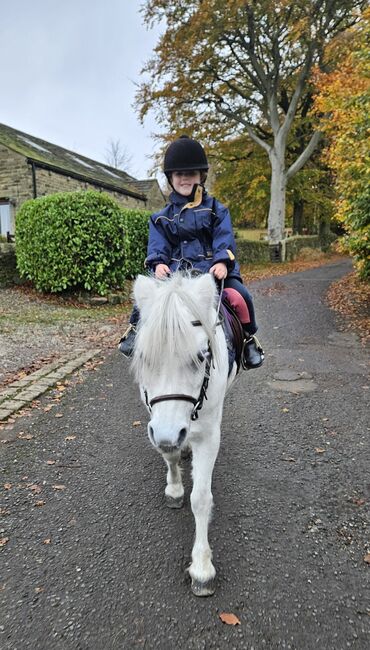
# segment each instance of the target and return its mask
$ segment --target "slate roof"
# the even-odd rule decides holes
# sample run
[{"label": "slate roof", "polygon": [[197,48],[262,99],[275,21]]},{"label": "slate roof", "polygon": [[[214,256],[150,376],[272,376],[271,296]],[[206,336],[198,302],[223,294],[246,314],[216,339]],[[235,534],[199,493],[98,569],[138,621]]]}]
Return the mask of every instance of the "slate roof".
[{"label": "slate roof", "polygon": [[12,128],[0,123],[0,143],[26,157],[28,161],[32,162],[41,167],[66,174],[88,182],[94,182],[102,187],[146,201],[146,193],[153,183],[158,183],[154,178],[142,181],[136,179],[125,172],[111,167],[105,164],[92,159]]}]

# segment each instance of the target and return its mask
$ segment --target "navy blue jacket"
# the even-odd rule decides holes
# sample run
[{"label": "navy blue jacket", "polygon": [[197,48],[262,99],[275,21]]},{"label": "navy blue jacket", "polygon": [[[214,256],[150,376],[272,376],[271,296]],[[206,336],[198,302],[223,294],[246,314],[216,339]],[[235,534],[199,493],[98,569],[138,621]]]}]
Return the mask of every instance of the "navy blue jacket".
[{"label": "navy blue jacket", "polygon": [[148,254],[145,265],[154,270],[157,264],[162,263],[167,264],[172,272],[177,270],[180,264],[187,260],[193,268],[205,273],[217,262],[224,262],[228,269],[228,277],[234,277],[240,279],[240,271],[239,266],[235,259],[235,241],[232,229],[230,214],[227,208],[207,194],[203,187],[198,186],[193,201],[173,191],[170,196],[170,203],[161,210],[150,217],[149,228]]}]

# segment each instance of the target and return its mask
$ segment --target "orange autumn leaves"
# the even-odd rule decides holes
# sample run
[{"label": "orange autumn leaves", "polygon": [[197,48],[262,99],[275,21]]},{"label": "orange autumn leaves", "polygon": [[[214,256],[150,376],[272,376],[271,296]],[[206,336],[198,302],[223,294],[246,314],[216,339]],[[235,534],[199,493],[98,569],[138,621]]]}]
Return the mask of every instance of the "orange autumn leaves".
[{"label": "orange autumn leaves", "polygon": [[369,191],[370,149],[368,116],[370,111],[370,49],[369,45],[370,27],[370,9],[366,9],[357,25],[340,35],[327,49],[327,65],[332,67],[334,59],[336,65],[334,70],[325,73],[317,71],[314,78],[317,90],[313,113],[321,117],[321,127],[327,137],[327,145],[324,154],[325,160],[333,172],[336,180],[336,217],[343,223],[348,234],[346,241],[347,248],[354,256],[357,270],[361,279],[370,279],[370,230],[369,209],[370,195]]}]

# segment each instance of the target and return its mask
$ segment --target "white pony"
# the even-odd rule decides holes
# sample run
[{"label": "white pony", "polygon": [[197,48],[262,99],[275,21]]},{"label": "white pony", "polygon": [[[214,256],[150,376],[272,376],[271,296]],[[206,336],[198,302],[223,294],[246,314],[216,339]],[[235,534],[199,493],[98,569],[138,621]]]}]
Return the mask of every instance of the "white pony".
[{"label": "white pony", "polygon": [[133,366],[140,389],[142,398],[150,414],[148,433],[151,443],[162,455],[168,468],[165,495],[167,504],[171,507],[182,507],[184,491],[179,464],[182,448],[191,447],[193,486],[191,494],[191,506],[195,521],[196,530],[189,573],[191,577],[193,593],[199,597],[214,594],[215,569],[212,563],[212,554],[208,540],[208,527],[213,502],[211,488],[212,474],[220,443],[220,427],[225,393],[236,374],[236,364],[228,377],[228,355],[225,337],[217,309],[218,293],[213,277],[209,274],[193,277],[179,272],[164,280],[158,280],[152,277],[138,276],[134,286],[134,297],[141,315],[135,346]]}]

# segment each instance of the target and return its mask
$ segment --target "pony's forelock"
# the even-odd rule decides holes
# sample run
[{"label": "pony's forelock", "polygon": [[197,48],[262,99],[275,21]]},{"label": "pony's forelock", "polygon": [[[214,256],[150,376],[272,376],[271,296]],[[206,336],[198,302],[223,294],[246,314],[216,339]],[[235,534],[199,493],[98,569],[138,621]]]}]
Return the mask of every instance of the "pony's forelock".
[{"label": "pony's forelock", "polygon": [[213,281],[203,281],[199,278],[191,278],[183,274],[178,273],[163,281],[157,281],[153,280],[151,296],[145,303],[145,309],[139,324],[132,366],[138,381],[142,382],[146,373],[159,370],[168,359],[176,360],[185,370],[192,363],[198,366],[201,365],[197,340],[192,321],[200,321],[210,345],[214,358],[217,359],[217,350],[215,332],[215,305],[217,298],[217,293]]}]

